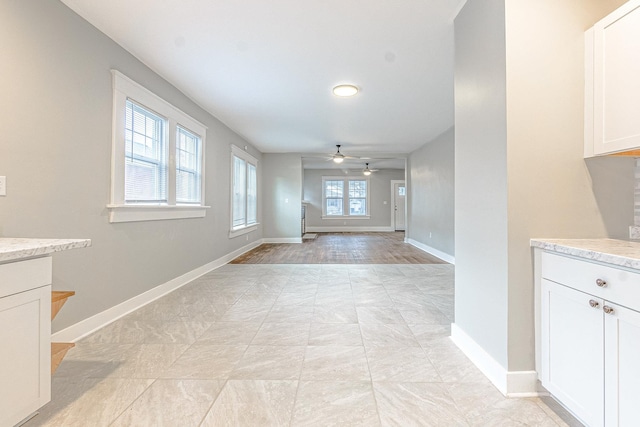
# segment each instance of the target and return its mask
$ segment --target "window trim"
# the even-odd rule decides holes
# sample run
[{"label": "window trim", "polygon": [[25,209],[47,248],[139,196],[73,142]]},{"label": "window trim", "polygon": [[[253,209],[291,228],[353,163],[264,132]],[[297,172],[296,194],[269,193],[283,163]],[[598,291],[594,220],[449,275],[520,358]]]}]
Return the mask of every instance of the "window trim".
[{"label": "window trim", "polygon": [[[259,201],[258,199],[260,183],[259,176],[259,163],[258,159],[239,147],[231,143],[230,148],[230,181],[229,185],[230,193],[229,214],[230,212],[229,225],[229,238],[232,238],[258,230],[257,229],[260,224],[259,219]],[[254,165],[256,169],[256,188],[257,192],[256,201],[256,222],[251,224],[246,224],[239,226],[233,226],[233,214],[234,196],[233,192],[234,178],[234,157],[238,157],[246,162]],[[250,185],[247,179],[245,183],[246,190]],[[245,173],[247,177],[249,168],[245,166]],[[247,204],[245,200],[245,212]]]},{"label": "window trim", "polygon": [[[321,219],[326,220],[337,219],[366,220],[370,219],[370,177],[358,177],[332,176],[322,176],[322,185],[321,189],[322,193],[322,214]],[[349,215],[349,203],[350,197],[348,196],[349,188],[349,181],[366,181],[366,215]],[[326,181],[343,181],[343,215],[327,215],[326,210]]]},{"label": "window trim", "polygon": [[[107,205],[110,223],[123,222],[161,220],[204,217],[209,206],[205,206],[205,152],[207,127],[145,88],[116,70],[111,70],[113,91],[112,133],[110,201]],[[127,98],[166,119],[167,150],[168,154],[167,203],[126,203],[124,191],[125,185],[125,147],[123,142],[125,138],[125,106]],[[199,203],[191,203],[185,204],[176,202],[176,168],[175,164],[177,129],[178,124],[200,138],[200,163],[201,179],[200,190],[201,194]]]}]

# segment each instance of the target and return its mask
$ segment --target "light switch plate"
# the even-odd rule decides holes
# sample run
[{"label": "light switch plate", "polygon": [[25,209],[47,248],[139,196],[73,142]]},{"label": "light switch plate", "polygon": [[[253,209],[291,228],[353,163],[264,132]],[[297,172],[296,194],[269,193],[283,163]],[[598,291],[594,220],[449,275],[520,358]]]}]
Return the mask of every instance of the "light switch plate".
[{"label": "light switch plate", "polygon": [[0,176],[0,196],[6,196],[6,176]]}]

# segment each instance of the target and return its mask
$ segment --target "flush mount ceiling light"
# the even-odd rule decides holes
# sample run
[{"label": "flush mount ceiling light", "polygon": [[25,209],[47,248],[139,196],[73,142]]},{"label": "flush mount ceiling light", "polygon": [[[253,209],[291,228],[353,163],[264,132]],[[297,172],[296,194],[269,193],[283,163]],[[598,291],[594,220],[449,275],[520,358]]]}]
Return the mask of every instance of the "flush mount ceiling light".
[{"label": "flush mount ceiling light", "polygon": [[333,90],[334,95],[341,97],[348,97],[353,96],[357,94],[359,90],[357,86],[349,84],[342,84],[344,85],[339,85],[334,87]]}]

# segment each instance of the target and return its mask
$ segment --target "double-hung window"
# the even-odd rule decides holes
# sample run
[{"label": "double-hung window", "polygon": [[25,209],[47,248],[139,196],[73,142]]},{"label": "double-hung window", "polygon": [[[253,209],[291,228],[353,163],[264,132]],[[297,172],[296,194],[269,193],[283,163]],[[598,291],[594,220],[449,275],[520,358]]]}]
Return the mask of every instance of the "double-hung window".
[{"label": "double-hung window", "polygon": [[206,127],[181,111],[117,71],[112,70],[114,95],[111,194],[109,208],[111,222],[121,222],[201,217],[205,216],[204,193],[204,152]]},{"label": "double-hung window", "polygon": [[230,237],[232,237],[252,231],[256,229],[258,224],[257,208],[258,208],[257,192],[258,188],[258,161],[248,153],[233,145],[231,147],[231,218]]},{"label": "double-hung window", "polygon": [[323,218],[339,218],[350,217],[369,218],[368,199],[369,201],[369,179],[352,179],[341,177],[325,177],[322,178],[323,196]]}]

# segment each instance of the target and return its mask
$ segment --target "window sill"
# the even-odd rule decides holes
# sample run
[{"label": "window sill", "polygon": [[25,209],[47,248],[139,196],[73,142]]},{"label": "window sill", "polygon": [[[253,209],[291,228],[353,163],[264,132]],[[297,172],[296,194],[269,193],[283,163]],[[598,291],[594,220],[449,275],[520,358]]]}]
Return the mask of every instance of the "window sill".
[{"label": "window sill", "polygon": [[233,238],[242,235],[252,232],[257,230],[259,223],[255,223],[248,226],[240,227],[232,229],[229,233],[229,238]]},{"label": "window sill", "polygon": [[366,220],[370,219],[370,215],[364,215],[340,216],[334,215],[328,216],[324,215],[321,217],[324,221],[326,219],[331,220],[329,219],[350,220]]},{"label": "window sill", "polygon": [[109,223],[130,222],[164,220],[198,218],[204,217],[209,206],[193,205],[177,205],[173,206],[163,205],[107,205],[109,212]]}]

